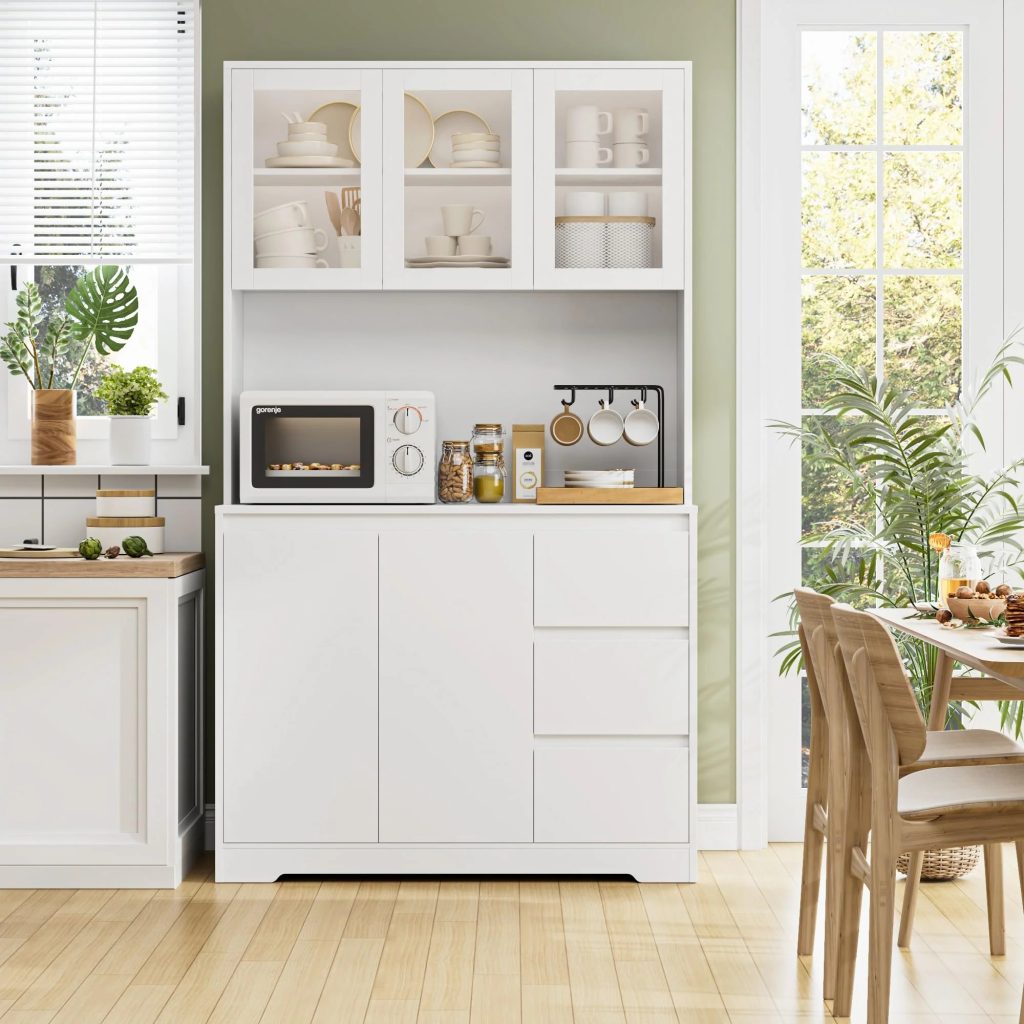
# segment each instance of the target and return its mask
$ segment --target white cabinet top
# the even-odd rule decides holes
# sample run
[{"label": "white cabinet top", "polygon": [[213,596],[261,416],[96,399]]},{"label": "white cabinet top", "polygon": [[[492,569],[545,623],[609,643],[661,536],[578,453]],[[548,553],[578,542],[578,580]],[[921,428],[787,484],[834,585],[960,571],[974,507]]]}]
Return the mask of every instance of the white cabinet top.
[{"label": "white cabinet top", "polygon": [[541,506],[508,503],[486,506],[474,502],[464,505],[447,505],[443,504],[390,506],[342,505],[218,505],[215,510],[218,517],[251,516],[321,516],[325,515],[375,517],[446,517],[454,519],[473,517],[501,517],[511,516],[519,518],[559,516],[593,517],[626,516],[688,517],[697,512],[695,505]]}]

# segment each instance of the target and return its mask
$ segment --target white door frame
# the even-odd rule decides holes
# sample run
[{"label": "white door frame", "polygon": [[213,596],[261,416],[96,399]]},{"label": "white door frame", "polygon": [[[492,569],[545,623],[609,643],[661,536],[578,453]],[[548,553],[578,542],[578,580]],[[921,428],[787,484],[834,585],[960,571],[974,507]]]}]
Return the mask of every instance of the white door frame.
[{"label": "white door frame", "polygon": [[[765,140],[773,113],[767,85],[768,61],[777,56],[780,25],[874,24],[887,26],[966,25],[972,32],[992,31],[993,18],[1002,18],[1004,54],[1013,53],[1006,40],[1024,38],[1024,9],[1000,0],[928,0],[897,5],[881,0],[859,0],[831,16],[823,0],[737,0],[737,417],[737,605],[745,610],[737,622],[737,678],[736,715],[738,847],[761,847],[770,839],[801,837],[769,828],[769,804],[792,803],[791,796],[777,792],[771,781],[769,730],[772,726],[773,688],[798,684],[792,680],[780,684],[774,665],[775,642],[767,634],[781,627],[782,614],[771,598],[792,586],[794,579],[780,586],[778,549],[770,546],[769,491],[787,487],[799,502],[799,462],[766,430],[766,422],[775,415],[770,399],[788,388],[799,407],[799,370],[765,345],[779,298],[770,286],[770,272],[779,262],[778,225],[772,223],[779,211],[778,182],[773,180]],[[1003,253],[1002,271],[989,291],[997,307],[985,321],[964,329],[987,338],[986,350],[1024,317],[1024,300],[1004,285],[1024,270],[1024,244],[1013,230],[1003,230],[1000,238],[988,233],[982,243]],[[1024,156],[1024,130],[1007,122],[995,162],[1010,169]],[[1000,69],[994,85],[1004,110],[1019,110],[1024,99],[1024,85],[1019,76],[1003,76]],[[987,142],[975,123],[966,175],[970,180],[981,141],[991,160],[995,114],[987,120]],[[1024,225],[1024,197],[1010,192],[1003,208],[1004,221]],[[1004,418],[1007,430],[1024,427],[1024,414],[1008,403]],[[985,69],[990,95],[994,71]],[[972,75],[969,51],[966,74]]]}]

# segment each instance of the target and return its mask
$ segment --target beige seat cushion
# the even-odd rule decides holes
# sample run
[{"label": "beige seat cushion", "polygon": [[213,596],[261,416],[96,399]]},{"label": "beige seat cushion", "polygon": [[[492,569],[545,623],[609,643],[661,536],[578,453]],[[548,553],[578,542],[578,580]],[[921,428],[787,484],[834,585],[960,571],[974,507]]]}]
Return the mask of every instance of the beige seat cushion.
[{"label": "beige seat cushion", "polygon": [[918,762],[908,767],[912,770],[935,767],[937,762],[948,764],[963,764],[975,761],[1024,762],[1024,747],[999,732],[981,729],[928,731],[924,752]]},{"label": "beige seat cushion", "polygon": [[[1024,814],[1024,765],[986,765],[966,767],[932,768],[911,774],[900,780],[898,794],[898,813],[906,819],[931,819],[948,813],[961,812],[1002,810]],[[1020,836],[1024,839],[1024,819]]]}]

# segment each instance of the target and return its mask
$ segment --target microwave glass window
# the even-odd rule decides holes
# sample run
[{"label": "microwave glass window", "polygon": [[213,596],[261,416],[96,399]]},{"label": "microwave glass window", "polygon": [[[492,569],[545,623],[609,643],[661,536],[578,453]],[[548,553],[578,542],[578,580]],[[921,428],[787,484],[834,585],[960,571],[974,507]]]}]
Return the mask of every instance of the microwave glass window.
[{"label": "microwave glass window", "polygon": [[373,485],[372,409],[368,407],[320,409],[316,407],[294,407],[272,412],[259,408],[253,410],[253,485],[263,487],[368,487]]}]

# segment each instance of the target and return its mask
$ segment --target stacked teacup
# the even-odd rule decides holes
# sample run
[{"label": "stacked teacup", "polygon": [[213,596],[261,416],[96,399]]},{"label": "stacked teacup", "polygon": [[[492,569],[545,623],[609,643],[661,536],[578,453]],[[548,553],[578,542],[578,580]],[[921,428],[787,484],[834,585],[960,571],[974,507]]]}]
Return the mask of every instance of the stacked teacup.
[{"label": "stacked teacup", "polygon": [[650,155],[647,143],[647,135],[649,128],[649,119],[648,110],[641,108],[625,108],[614,111],[613,163],[616,168],[628,168],[645,166],[649,163]]},{"label": "stacked teacup", "polygon": [[500,166],[500,136],[493,133],[455,133],[451,135],[452,157],[452,167],[495,168]]},{"label": "stacked teacup", "polygon": [[306,121],[288,122],[288,141],[276,143],[279,159],[298,159],[310,157],[337,157],[338,146],[327,141],[326,132],[326,124],[322,122]]},{"label": "stacked teacup", "polygon": [[612,116],[610,112],[600,110],[596,105],[580,105],[569,108],[566,113],[566,166],[574,168],[591,168],[610,164],[613,157],[612,149],[599,145],[600,136],[609,134],[612,130]]},{"label": "stacked teacup", "polygon": [[255,264],[257,268],[301,268],[328,267],[327,261],[318,255],[327,247],[327,236],[322,230],[313,227],[307,205],[304,201],[294,201],[264,210],[254,216]]}]

